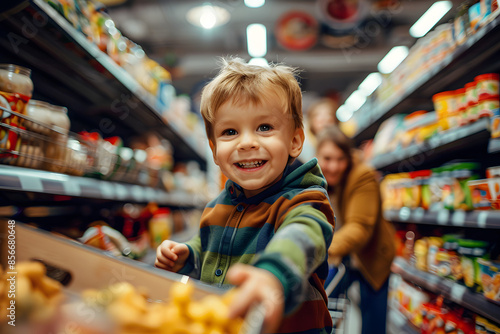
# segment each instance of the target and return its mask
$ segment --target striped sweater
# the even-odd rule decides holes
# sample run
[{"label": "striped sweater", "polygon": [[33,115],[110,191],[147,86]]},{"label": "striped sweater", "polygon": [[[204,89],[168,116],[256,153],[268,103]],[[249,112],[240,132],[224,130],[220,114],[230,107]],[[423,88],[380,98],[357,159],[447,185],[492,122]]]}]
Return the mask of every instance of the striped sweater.
[{"label": "striped sweater", "polygon": [[226,274],[231,265],[238,263],[250,264],[269,271],[275,275],[283,284],[285,296],[285,315],[278,333],[330,333],[332,325],[331,317],[327,308],[327,299],[323,285],[328,272],[327,253],[333,235],[334,217],[326,190],[326,183],[315,158],[298,167],[288,166],[279,182],[255,196],[246,198],[238,185],[229,180],[221,194],[207,205],[202,215],[199,234],[187,243],[190,250],[190,255],[186,264],[180,272],[205,282],[221,286],[227,283]]}]

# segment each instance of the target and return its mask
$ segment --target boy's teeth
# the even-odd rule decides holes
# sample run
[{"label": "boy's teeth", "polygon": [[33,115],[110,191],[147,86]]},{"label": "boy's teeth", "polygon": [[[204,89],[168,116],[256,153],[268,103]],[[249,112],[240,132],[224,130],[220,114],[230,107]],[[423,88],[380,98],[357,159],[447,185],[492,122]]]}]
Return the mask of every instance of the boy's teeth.
[{"label": "boy's teeth", "polygon": [[261,159],[260,161],[248,162],[244,162],[238,163],[238,166],[244,168],[253,168],[261,166],[263,163],[263,161]]}]

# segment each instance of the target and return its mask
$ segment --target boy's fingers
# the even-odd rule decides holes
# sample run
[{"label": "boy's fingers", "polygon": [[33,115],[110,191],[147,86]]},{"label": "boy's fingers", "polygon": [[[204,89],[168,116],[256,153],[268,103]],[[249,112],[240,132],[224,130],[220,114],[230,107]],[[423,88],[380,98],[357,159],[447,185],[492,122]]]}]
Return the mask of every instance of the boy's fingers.
[{"label": "boy's fingers", "polygon": [[176,261],[178,257],[170,248],[159,246],[157,250],[157,258],[163,258],[168,259],[172,261]]},{"label": "boy's fingers", "polygon": [[248,278],[249,274],[249,268],[246,268],[248,267],[237,264],[234,265],[234,266],[230,268],[227,275],[228,281],[232,284],[237,286],[240,285]]},{"label": "boy's fingers", "polygon": [[189,250],[188,247],[183,244],[176,244],[172,249],[173,253],[177,255],[178,257],[182,257],[187,255],[189,254]]},{"label": "boy's fingers", "polygon": [[247,285],[241,285],[246,281],[250,274],[250,269],[245,266],[238,265],[234,265],[228,272],[228,280],[230,283],[240,287],[238,288],[236,296],[234,297],[230,307],[230,317],[233,318],[245,315],[256,300],[255,292],[254,291],[254,287]]},{"label": "boy's fingers", "polygon": [[172,266],[176,263],[170,259],[167,258],[161,254],[160,255],[156,257],[155,263],[159,263],[168,266]]}]

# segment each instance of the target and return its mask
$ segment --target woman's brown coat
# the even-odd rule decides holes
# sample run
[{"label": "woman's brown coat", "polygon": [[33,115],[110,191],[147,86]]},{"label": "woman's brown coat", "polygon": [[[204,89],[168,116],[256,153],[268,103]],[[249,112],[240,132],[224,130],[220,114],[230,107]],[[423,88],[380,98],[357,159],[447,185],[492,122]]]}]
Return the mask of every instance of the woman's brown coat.
[{"label": "woman's brown coat", "polygon": [[339,229],[335,231],[328,255],[333,258],[340,258],[349,255],[357,268],[372,287],[377,291],[383,285],[390,273],[390,267],[395,254],[394,227],[382,217],[380,189],[377,181],[375,172],[372,168],[360,161],[358,157],[354,155],[351,169],[342,185],[336,187],[330,194],[335,213],[338,218]]}]

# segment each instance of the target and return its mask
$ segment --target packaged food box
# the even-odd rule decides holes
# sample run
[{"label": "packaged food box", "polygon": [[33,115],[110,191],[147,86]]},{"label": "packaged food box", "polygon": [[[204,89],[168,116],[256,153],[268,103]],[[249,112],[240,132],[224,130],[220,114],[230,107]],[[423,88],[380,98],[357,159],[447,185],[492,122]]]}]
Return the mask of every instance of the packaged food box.
[{"label": "packaged food box", "polygon": [[483,289],[483,293],[486,298],[492,301],[500,304],[500,262],[496,261],[491,261],[480,259],[478,261],[480,268],[480,274],[481,282]]},{"label": "packaged food box", "polygon": [[497,178],[492,178],[476,180],[467,182],[471,195],[473,208],[476,210],[487,210],[492,209],[496,210],[500,209],[500,178],[496,177]]}]

